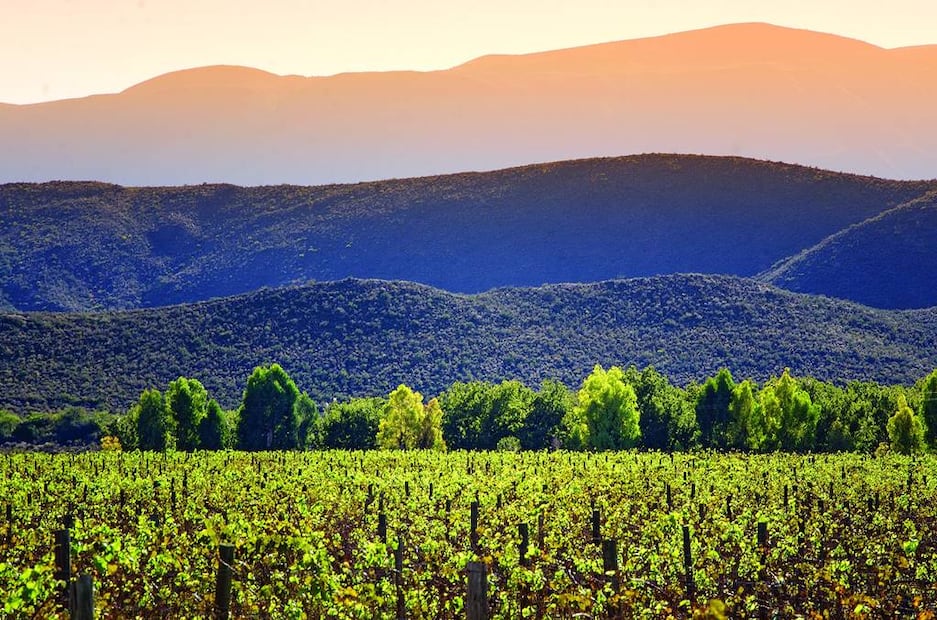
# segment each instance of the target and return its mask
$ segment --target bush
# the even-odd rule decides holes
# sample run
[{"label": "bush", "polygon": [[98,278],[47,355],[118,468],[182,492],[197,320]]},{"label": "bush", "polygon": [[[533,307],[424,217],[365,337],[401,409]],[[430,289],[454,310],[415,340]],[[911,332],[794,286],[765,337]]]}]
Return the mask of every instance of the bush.
[{"label": "bush", "polygon": [[0,442],[6,442],[12,440],[14,432],[19,424],[20,420],[19,416],[11,412],[3,410],[0,410]]},{"label": "bush", "polygon": [[110,435],[106,435],[101,438],[100,447],[102,451],[112,451],[117,452],[121,451],[121,445],[119,440],[117,437]]},{"label": "bush", "polygon": [[514,436],[507,436],[502,438],[497,442],[496,449],[501,452],[519,452],[521,449],[521,444],[519,439]]}]

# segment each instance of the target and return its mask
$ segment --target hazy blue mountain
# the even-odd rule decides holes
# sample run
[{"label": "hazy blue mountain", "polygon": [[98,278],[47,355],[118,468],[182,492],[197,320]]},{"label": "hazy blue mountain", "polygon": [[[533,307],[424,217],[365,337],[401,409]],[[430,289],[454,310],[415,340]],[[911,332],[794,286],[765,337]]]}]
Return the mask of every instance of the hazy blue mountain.
[{"label": "hazy blue mountain", "polygon": [[793,291],[821,294],[848,299],[876,307],[903,308],[918,308],[937,304],[937,191],[896,207],[832,235],[815,246],[779,263],[759,277],[763,280]]},{"label": "hazy blue mountain", "polygon": [[[126,187],[97,183],[7,184],[0,192],[0,307],[28,310],[78,310],[146,307],[197,301],[271,287],[353,277],[415,281],[455,292],[477,292],[493,288],[690,272],[752,276],[846,228],[937,188],[937,182],[898,182],[741,158],[650,155],[569,161],[488,172],[319,187],[202,185],[173,187]],[[937,305],[937,288],[922,293],[921,305]],[[894,272],[905,268],[897,264],[882,268]],[[890,255],[875,253],[886,264]]]}]

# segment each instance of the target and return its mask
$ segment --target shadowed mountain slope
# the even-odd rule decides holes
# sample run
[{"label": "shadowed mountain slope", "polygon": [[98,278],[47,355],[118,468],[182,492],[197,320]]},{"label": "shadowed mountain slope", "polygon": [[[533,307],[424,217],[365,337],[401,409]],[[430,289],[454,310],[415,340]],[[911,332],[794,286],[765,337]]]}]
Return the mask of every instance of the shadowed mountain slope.
[{"label": "shadowed mountain slope", "polygon": [[793,291],[829,295],[877,307],[912,308],[934,305],[937,288],[937,192],[932,192],[920,198],[896,207],[830,236],[815,246],[781,262],[759,277],[765,281]]},{"label": "shadowed mountain slope", "polygon": [[0,106],[0,181],[43,181],[59,179],[94,179],[132,185],[169,185],[206,182],[319,184],[497,168],[533,162],[629,153],[670,152],[750,156],[894,178],[934,178],[937,130],[932,111],[937,108],[937,46],[884,49],[844,37],[761,24],[736,24],[657,37],[516,56],[487,56],[444,71],[341,74],[327,77],[279,76],[243,67],[207,67],[165,74],[116,94],[21,106]]},{"label": "shadowed mountain slope", "polygon": [[720,273],[751,276],[841,230],[937,188],[937,183],[890,181],[739,158],[649,155],[552,163],[491,172],[317,187],[278,186],[246,188],[222,184],[160,188],[128,188],[98,183],[11,184],[0,187],[0,305],[21,310],[74,310],[132,308],[191,302],[247,292],[258,288],[353,277],[416,281],[452,291],[476,292],[502,286],[531,286],[554,282],[578,282],[679,272]]},{"label": "shadowed mountain slope", "polygon": [[22,411],[53,409],[69,404],[124,410],[147,386],[163,386],[180,375],[198,377],[227,408],[236,405],[249,372],[258,364],[278,362],[319,402],[347,394],[381,394],[404,382],[426,394],[435,394],[456,380],[518,378],[531,385],[552,377],[577,386],[595,363],[653,365],[680,383],[702,378],[727,365],[738,376],[765,379],[789,366],[793,372],[838,381],[857,379],[912,383],[937,366],[937,309],[899,312],[872,309],[841,301],[786,292],[752,280],[727,277],[676,275],[645,279],[497,290],[468,297],[410,283],[350,280],[273,290],[192,305],[99,314],[0,314],[0,406]]}]

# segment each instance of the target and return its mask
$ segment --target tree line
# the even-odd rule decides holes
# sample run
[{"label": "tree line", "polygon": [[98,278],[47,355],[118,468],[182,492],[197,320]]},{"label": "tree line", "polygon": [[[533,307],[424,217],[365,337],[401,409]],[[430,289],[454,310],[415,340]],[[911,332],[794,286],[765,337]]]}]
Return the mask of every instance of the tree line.
[{"label": "tree line", "polygon": [[549,379],[535,389],[513,379],[499,383],[457,382],[430,400],[403,384],[386,396],[353,398],[319,405],[299,388],[279,364],[256,367],[247,381],[239,407],[226,412],[197,379],[181,377],[170,383],[164,391],[146,389],[127,413],[116,417],[73,410],[54,416],[31,416],[25,419],[0,411],[0,440],[28,441],[51,429],[57,439],[81,432],[107,436],[106,446],[150,450],[242,449],[247,450],[400,448],[404,449],[531,450],[547,449],[606,450],[633,448],[680,450],[699,448],[761,452],[855,451],[870,452],[887,448],[906,454],[937,448],[937,369],[912,386],[889,386],[857,381],[841,386],[808,377],[793,377],[788,370],[760,385],[749,378],[738,382],[726,368],[701,382],[677,387],[654,368],[596,366],[576,391]]}]

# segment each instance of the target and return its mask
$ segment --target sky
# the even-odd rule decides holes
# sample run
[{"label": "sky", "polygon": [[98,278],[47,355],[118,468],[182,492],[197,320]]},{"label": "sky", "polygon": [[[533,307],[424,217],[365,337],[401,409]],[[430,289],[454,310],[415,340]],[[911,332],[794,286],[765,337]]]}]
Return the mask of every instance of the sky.
[{"label": "sky", "polygon": [[0,0],[0,102],[19,104],[115,92],[169,71],[205,65],[226,64],[251,66],[279,74],[326,75],[350,71],[427,70],[447,68],[488,53],[523,53],[664,34],[728,23],[757,21],[839,34],[889,48],[937,43],[937,2],[930,0],[487,0],[409,0],[396,2],[376,0]]}]

